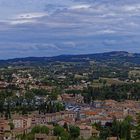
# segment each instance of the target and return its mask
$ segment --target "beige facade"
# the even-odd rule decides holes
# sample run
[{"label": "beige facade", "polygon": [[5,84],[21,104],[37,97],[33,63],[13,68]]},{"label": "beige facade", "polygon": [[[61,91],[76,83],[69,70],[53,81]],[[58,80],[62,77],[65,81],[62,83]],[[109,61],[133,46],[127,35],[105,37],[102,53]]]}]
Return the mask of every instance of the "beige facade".
[{"label": "beige facade", "polygon": [[26,129],[31,127],[31,125],[32,119],[29,117],[18,117],[16,118],[15,119],[14,117],[13,122],[15,129]]}]

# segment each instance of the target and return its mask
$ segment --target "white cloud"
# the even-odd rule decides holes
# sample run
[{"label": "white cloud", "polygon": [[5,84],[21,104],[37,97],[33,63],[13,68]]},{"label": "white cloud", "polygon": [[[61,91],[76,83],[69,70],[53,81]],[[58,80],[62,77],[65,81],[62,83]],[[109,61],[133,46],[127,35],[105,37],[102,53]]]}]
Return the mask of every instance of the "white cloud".
[{"label": "white cloud", "polygon": [[8,22],[12,25],[24,24],[31,23],[36,23],[36,20],[33,20],[29,19],[31,20],[27,19],[29,20],[23,19],[21,20],[15,20]]},{"label": "white cloud", "polygon": [[83,4],[79,5],[74,5],[69,8],[69,9],[73,10],[82,9],[88,9],[92,6],[87,4],[86,4]]},{"label": "white cloud", "polygon": [[135,12],[140,11],[140,4],[138,3],[139,4],[127,5],[123,6],[122,9],[127,12]]},{"label": "white cloud", "polygon": [[98,33],[103,34],[113,34],[117,32],[115,30],[107,29],[105,30],[98,31]]},{"label": "white cloud", "polygon": [[48,16],[48,14],[44,12],[40,13],[35,12],[33,13],[27,13],[19,14],[15,16],[11,19],[8,21],[11,25],[25,24],[30,23],[36,23],[38,18],[42,18],[46,16]]},{"label": "white cloud", "polygon": [[46,16],[48,16],[48,14],[46,13],[23,13],[25,14],[20,14],[15,17],[17,19],[29,19],[38,18]]}]

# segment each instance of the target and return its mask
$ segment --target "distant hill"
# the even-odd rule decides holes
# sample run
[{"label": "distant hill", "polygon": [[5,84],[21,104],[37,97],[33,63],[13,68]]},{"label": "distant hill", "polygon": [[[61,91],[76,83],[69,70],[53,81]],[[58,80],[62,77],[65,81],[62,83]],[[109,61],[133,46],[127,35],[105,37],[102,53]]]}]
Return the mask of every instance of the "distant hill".
[{"label": "distant hill", "polygon": [[112,63],[116,63],[120,64],[129,63],[135,65],[140,65],[140,54],[124,52],[125,51],[119,51],[115,52],[116,51],[112,52],[102,53],[91,54],[73,55],[63,55],[51,57],[36,57],[18,58],[6,60],[0,60],[0,66],[19,65],[32,65],[30,66],[35,65],[39,66],[42,65],[46,65],[50,63],[57,62],[84,62],[95,61],[105,63],[109,62]]}]

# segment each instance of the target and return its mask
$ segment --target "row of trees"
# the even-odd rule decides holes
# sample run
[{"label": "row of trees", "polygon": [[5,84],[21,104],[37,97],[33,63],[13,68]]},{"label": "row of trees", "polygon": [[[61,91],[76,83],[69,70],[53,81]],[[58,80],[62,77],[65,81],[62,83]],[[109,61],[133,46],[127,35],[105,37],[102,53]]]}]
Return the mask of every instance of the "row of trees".
[{"label": "row of trees", "polygon": [[[61,138],[61,140],[73,140],[79,137],[80,133],[80,129],[78,127],[74,126],[70,126],[68,130],[68,128],[65,124],[64,127],[62,127],[58,125],[56,125],[55,127],[54,125],[53,134],[53,135],[59,137],[57,138]],[[32,129],[30,133],[17,135],[16,138],[20,140],[34,140],[35,136],[35,134],[44,134],[49,135],[49,134],[51,130],[48,130],[50,129],[46,126],[45,125],[41,126],[37,125],[39,126],[36,126]]]},{"label": "row of trees", "polygon": [[140,98],[140,83],[135,83],[133,84],[129,84],[119,85],[115,85],[99,87],[92,87],[90,86],[84,89],[82,93],[82,94],[84,97],[84,99],[85,103],[89,103],[93,100],[98,100],[96,99],[102,100],[111,99],[119,101],[128,99],[133,100],[139,100]]},{"label": "row of trees", "polygon": [[111,123],[106,123],[106,125],[105,126],[101,126],[101,125],[102,124],[98,123],[93,124],[93,128],[94,127],[100,131],[100,135],[99,140],[105,140],[109,137],[117,137],[118,139],[119,140],[140,140],[140,114],[138,114],[137,117],[137,123],[135,126],[132,119],[130,116],[126,117],[123,121],[117,121],[114,117],[114,121]]},{"label": "row of trees", "polygon": [[59,102],[55,102],[49,101],[50,102],[46,102],[40,105],[38,109],[39,110],[39,114],[42,113],[46,114],[47,113],[53,113],[63,111],[65,110],[65,108],[64,104],[63,104]]},{"label": "row of trees", "polygon": [[26,134],[27,133],[17,135],[16,138],[19,140],[34,140],[35,138],[35,134],[38,133],[43,134],[47,134],[48,136],[49,132],[49,128],[47,126],[43,125],[44,126],[36,126],[32,129],[30,133]]},{"label": "row of trees", "polygon": [[102,127],[98,124],[99,125],[98,128],[100,132],[100,138],[103,140],[105,140],[109,137],[117,137],[118,139],[127,140],[131,140],[131,130],[133,130],[134,129],[132,123],[132,119],[131,117],[127,117],[122,121],[117,121],[115,118],[114,121],[112,123],[108,123],[104,126],[106,127]]},{"label": "row of trees", "polygon": [[[41,113],[52,113],[61,111],[65,109],[65,107],[62,103],[58,102],[56,102],[58,94],[60,94],[59,91],[60,90],[54,89],[50,94],[47,90],[41,89],[37,89],[39,90],[34,90],[28,91],[23,95],[25,96],[19,96],[21,97],[16,96],[17,91],[5,90],[1,91],[0,94],[0,114],[1,116],[5,116],[6,119],[10,119],[12,114],[13,113],[15,112],[23,114],[27,114],[33,111],[38,110],[40,114]],[[39,95],[40,99],[36,98],[37,95],[38,97]],[[44,100],[45,99],[47,100]]]}]

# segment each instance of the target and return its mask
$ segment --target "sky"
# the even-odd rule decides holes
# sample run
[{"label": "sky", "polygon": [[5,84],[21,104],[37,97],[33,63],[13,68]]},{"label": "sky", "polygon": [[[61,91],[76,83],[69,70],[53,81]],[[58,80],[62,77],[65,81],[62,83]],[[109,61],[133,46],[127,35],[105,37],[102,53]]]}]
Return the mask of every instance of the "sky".
[{"label": "sky", "polygon": [[97,53],[115,51],[124,51],[140,53],[140,0],[0,0],[0,59],[7,59],[12,58],[34,56],[38,57],[43,56],[54,56],[64,54],[80,54]]}]

